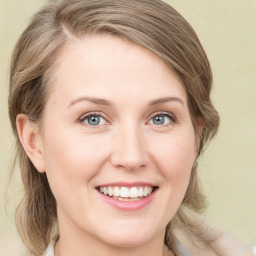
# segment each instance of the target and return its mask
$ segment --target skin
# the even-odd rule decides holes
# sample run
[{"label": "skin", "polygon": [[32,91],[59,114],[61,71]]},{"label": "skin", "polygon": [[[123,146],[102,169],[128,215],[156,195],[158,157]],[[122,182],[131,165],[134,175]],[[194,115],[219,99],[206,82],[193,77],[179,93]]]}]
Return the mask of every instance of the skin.
[{"label": "skin", "polygon": [[[106,255],[146,255],[151,256],[174,255],[163,247],[165,228],[181,204],[188,185],[192,166],[197,154],[197,143],[189,112],[186,93],[181,83],[160,58],[144,48],[121,39],[105,35],[95,35],[80,39],[72,39],[61,51],[54,66],[51,88],[46,104],[40,126],[30,123],[25,115],[21,114],[17,117],[18,132],[22,143],[29,157],[39,172],[46,172],[52,190],[57,202],[57,207],[60,237],[56,247],[56,255],[84,255]],[[95,188],[100,185],[114,182],[146,182],[156,185],[158,189],[151,203],[142,209],[134,211],[123,211],[104,202]],[[85,116],[89,114],[100,115],[100,125],[91,126]],[[160,115],[164,118],[164,124],[154,124],[154,118]],[[99,102],[94,99],[105,99]]]}]

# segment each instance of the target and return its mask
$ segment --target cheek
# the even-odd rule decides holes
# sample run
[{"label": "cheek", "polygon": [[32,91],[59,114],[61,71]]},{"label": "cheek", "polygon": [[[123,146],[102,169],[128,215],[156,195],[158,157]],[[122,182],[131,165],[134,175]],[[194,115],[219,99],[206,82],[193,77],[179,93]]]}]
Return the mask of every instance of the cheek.
[{"label": "cheek", "polygon": [[188,185],[193,164],[196,156],[195,151],[195,147],[194,132],[186,133],[172,134],[164,139],[159,141],[158,146],[154,148],[152,155],[156,165],[160,171],[165,180],[166,184],[167,184],[171,194],[175,193],[179,198],[178,194],[183,194],[186,190]]},{"label": "cheek", "polygon": [[47,176],[51,187],[56,198],[62,197],[65,190],[65,195],[71,196],[77,194],[86,188],[86,184],[96,175],[100,169],[101,165],[103,165],[106,158],[105,147],[101,145],[102,141],[100,138],[80,135],[75,136],[65,130],[58,129],[58,133],[53,131],[51,133],[46,131],[47,136],[44,137],[44,159]]},{"label": "cheek", "polygon": [[182,133],[169,134],[164,139],[163,136],[158,136],[158,140],[154,141],[154,145],[158,145],[151,148],[151,158],[154,162],[154,166],[156,166],[158,171],[161,175],[163,179],[160,186],[159,195],[160,199],[156,208],[158,209],[162,209],[162,211],[158,211],[159,219],[163,219],[163,225],[167,225],[167,224],[173,217],[179,208],[181,204],[186,193],[190,178],[192,168],[194,160],[194,136],[193,132],[186,132]]},{"label": "cheek", "polygon": [[158,162],[165,166],[164,170],[176,170],[181,173],[187,168],[192,166],[196,156],[195,151],[195,145],[194,134],[189,133],[188,135],[184,134],[172,134],[169,136],[167,136],[160,141],[158,139],[158,143],[154,143],[154,149],[152,146],[154,153],[151,155],[154,155]]},{"label": "cheek", "polygon": [[[84,134],[81,132],[67,131],[69,130],[64,128],[63,130],[59,129],[56,132],[52,131],[53,132],[46,131],[47,136],[44,137],[44,158],[46,162],[51,165],[57,165],[54,167],[61,167],[63,172],[65,171],[79,174],[80,170],[84,173],[88,173],[89,168],[99,162],[99,158],[101,158],[104,153],[104,145],[102,145],[102,138],[99,136],[92,136]],[[48,166],[48,169],[53,169]],[[97,154],[94,153],[97,152]]]},{"label": "cheek", "polygon": [[[106,158],[106,152],[104,151],[104,147],[99,147],[99,142],[89,138],[89,137],[83,139],[82,137],[78,138],[65,134],[58,133],[58,136],[53,134],[45,140],[45,153],[44,155],[46,171],[48,180],[54,196],[57,202],[58,208],[65,212],[75,216],[80,216],[81,213],[87,211],[93,211],[97,208],[92,206],[94,202],[90,200],[91,196],[93,183],[91,182],[95,176],[97,176]],[[73,213],[69,213],[72,208]]]}]

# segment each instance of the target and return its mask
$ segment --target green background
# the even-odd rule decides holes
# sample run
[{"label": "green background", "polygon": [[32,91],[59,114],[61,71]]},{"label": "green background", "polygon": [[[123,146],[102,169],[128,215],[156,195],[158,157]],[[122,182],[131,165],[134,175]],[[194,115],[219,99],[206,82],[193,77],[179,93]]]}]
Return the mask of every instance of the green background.
[{"label": "green background", "polygon": [[[256,0],[169,0],[168,2],[180,12],[190,23],[196,31],[208,55],[213,69],[214,77],[213,101],[221,117],[221,124],[219,132],[204,154],[200,161],[200,172],[209,203],[208,215],[209,219],[247,244],[252,246],[256,244],[256,111]],[[45,0],[0,0],[0,147],[0,241],[2,255],[21,255],[23,248],[15,229],[14,220],[14,211],[22,192],[19,174],[17,170],[9,187],[7,197],[4,196],[8,181],[8,173],[11,166],[11,158],[14,142],[8,118],[7,100],[8,82],[8,68],[12,49],[19,35],[26,25],[32,14],[46,2]],[[7,207],[5,203],[5,198],[7,198]]]}]

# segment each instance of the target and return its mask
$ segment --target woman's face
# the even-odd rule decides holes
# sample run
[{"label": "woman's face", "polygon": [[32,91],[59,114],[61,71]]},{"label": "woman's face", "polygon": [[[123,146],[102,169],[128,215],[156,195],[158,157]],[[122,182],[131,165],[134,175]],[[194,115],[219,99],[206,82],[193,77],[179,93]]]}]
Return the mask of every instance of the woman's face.
[{"label": "woman's face", "polygon": [[166,226],[180,206],[188,185],[192,166],[197,153],[194,132],[188,109],[186,93],[180,82],[159,57],[139,46],[115,37],[104,35],[95,35],[71,41],[62,50],[54,66],[51,88],[43,116],[41,134],[39,138],[44,166],[42,170],[46,172],[51,188],[56,199],[60,230],[61,234],[72,235],[78,234],[105,243],[118,246],[137,246],[163,238]]}]

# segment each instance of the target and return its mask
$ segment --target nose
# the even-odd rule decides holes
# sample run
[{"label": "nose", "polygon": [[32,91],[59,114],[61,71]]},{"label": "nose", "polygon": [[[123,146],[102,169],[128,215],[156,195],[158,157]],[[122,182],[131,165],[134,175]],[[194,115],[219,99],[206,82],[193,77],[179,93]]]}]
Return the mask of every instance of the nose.
[{"label": "nose", "polygon": [[120,168],[131,171],[140,169],[146,166],[147,160],[147,152],[145,142],[142,133],[138,127],[120,127],[116,132],[112,141],[113,149],[111,157],[111,161],[113,166]]}]

